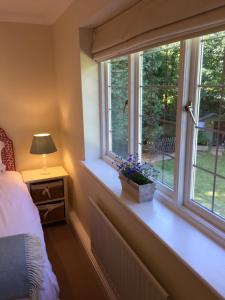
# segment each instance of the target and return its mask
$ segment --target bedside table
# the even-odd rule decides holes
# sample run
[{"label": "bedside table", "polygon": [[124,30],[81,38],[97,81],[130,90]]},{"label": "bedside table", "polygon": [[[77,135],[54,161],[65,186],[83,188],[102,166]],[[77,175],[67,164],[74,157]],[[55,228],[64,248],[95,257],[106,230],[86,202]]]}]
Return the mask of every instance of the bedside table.
[{"label": "bedside table", "polygon": [[68,205],[68,195],[67,184],[68,174],[62,166],[48,168],[49,174],[45,175],[41,174],[41,169],[30,170],[22,171],[21,174],[24,182],[27,186],[33,200],[37,207],[39,211],[42,224],[46,224],[61,221],[67,219]]}]

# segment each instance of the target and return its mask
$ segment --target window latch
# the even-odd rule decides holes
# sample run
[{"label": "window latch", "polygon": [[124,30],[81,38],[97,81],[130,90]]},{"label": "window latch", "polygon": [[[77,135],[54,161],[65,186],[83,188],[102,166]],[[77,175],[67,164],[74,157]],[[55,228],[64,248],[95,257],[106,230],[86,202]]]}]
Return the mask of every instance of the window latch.
[{"label": "window latch", "polygon": [[197,126],[197,123],[195,117],[193,113],[193,111],[191,103],[187,104],[185,107],[185,111],[188,112],[194,124]]}]

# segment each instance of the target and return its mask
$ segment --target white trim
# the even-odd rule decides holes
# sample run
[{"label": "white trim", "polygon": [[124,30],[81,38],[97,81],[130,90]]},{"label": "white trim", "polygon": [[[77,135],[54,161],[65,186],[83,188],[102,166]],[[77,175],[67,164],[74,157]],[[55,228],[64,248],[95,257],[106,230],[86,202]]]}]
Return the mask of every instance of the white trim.
[{"label": "white trim", "polygon": [[199,211],[195,213],[194,211],[183,205],[179,206],[176,206],[174,201],[173,201],[159,190],[158,189],[155,195],[155,199],[156,199],[161,202],[176,213],[196,227],[199,230],[205,234],[210,238],[220,245],[225,248],[225,233],[204,218],[200,215]]},{"label": "white trim", "polygon": [[100,142],[101,156],[102,158],[104,154],[105,155],[107,148],[107,142],[106,137],[107,127],[106,108],[106,93],[105,74],[105,63],[101,62],[103,63],[99,63],[99,76],[100,80],[99,81],[100,101],[99,109],[100,123]]},{"label": "white trim", "polygon": [[[192,120],[188,117],[187,120],[187,136],[186,134],[187,153],[185,161],[186,168],[185,177],[184,196],[185,194],[184,203],[186,205],[187,205],[190,198],[191,193],[192,181],[193,183],[192,176],[192,163],[193,143],[193,139],[194,125]],[[196,88],[197,76],[196,78],[198,71],[199,67],[198,62],[199,62],[198,57],[198,38],[197,38],[190,40],[191,46],[190,72],[189,79],[189,101],[192,103],[194,116],[196,113],[196,95],[197,97],[195,86]]]},{"label": "white trim", "polygon": [[111,155],[113,156],[104,155],[102,158],[103,162],[104,161],[109,165],[116,170],[117,170],[117,168],[114,162],[115,162],[116,158],[116,156]]},{"label": "white trim", "polygon": [[136,116],[136,121],[135,125],[136,129],[135,133],[136,147],[135,146],[136,151],[141,158],[142,156],[142,109],[142,90],[140,87],[142,84],[142,76],[143,56],[140,54],[143,54],[143,52],[139,52],[138,54],[137,52],[136,63],[136,100],[135,104],[136,104],[135,110]]},{"label": "white trim", "polygon": [[132,54],[128,56],[128,153],[132,155],[135,151],[135,137],[134,139],[135,133],[135,117],[134,113],[135,101],[135,90],[136,86],[135,77],[135,56],[136,55]]},{"label": "white trim", "polygon": [[182,159],[186,151],[186,132],[187,116],[185,112],[184,107],[188,101],[189,85],[190,59],[191,52],[190,49],[190,41],[183,41],[180,45],[180,67],[179,74],[178,93],[176,121],[176,151],[175,149],[176,156],[176,168],[174,176],[174,188],[176,204],[178,206],[183,205],[184,197],[184,185],[185,181],[184,177],[185,171],[185,159]]},{"label": "white trim", "polygon": [[[112,148],[112,137],[110,132],[111,126],[111,112],[109,112],[109,109],[111,109],[111,74],[110,70],[111,66],[108,61],[106,62],[105,63],[105,96],[106,114],[106,125],[107,123],[106,130],[106,153],[109,154]],[[110,93],[109,90],[109,85],[110,87]]]},{"label": "white trim", "polygon": [[89,237],[78,217],[74,211],[71,211],[69,215],[70,221],[73,229],[78,236],[93,266],[99,278],[106,293],[110,300],[117,300],[117,299],[107,280],[105,276],[101,270],[99,265],[94,256],[91,250],[91,242]]},{"label": "white trim", "polygon": [[196,202],[190,200],[187,204],[186,207],[188,208],[198,215],[203,218],[207,221],[211,223],[219,229],[224,232],[225,232],[224,227],[225,227],[224,224],[225,222],[223,218],[222,218],[218,215],[209,211],[205,208]]}]

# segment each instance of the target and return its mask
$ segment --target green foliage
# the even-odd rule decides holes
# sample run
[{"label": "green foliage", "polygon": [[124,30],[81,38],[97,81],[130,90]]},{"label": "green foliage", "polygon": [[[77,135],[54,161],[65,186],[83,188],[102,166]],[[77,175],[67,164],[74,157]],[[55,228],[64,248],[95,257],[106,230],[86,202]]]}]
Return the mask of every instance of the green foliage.
[{"label": "green foliage", "polygon": [[200,131],[198,133],[198,145],[201,145],[206,146],[211,144],[212,137],[210,132]]},{"label": "green foliage", "polygon": [[142,99],[142,137],[144,141],[151,141],[159,139],[162,136],[174,136],[174,129],[166,131],[167,125],[165,129],[163,120],[174,122],[176,122],[177,85],[178,81],[179,55],[179,43],[168,45],[148,50],[143,52],[143,76]]},{"label": "green foliage", "polygon": [[127,174],[123,174],[130,180],[131,180],[139,185],[143,185],[145,184],[152,183],[152,181],[151,181],[142,174],[138,172],[133,172],[135,173],[129,174],[127,177]]},{"label": "green foliage", "polygon": [[200,110],[200,118],[205,116],[208,114],[213,112],[218,115],[220,119],[225,119],[225,111],[224,88],[222,90],[220,86],[225,84],[224,53],[225,55],[225,40],[224,36],[225,32],[219,32],[219,33],[207,35],[202,41],[202,48],[204,52],[202,64],[202,74],[201,83],[204,87],[201,89]]}]

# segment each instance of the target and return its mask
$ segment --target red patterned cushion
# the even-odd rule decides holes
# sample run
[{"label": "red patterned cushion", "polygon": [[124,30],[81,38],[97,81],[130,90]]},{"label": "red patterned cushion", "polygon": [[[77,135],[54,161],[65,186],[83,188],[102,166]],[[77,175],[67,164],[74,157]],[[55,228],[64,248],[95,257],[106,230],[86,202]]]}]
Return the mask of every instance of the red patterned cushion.
[{"label": "red patterned cushion", "polygon": [[0,128],[0,141],[2,141],[5,145],[5,146],[2,151],[2,161],[4,165],[5,163],[6,169],[6,170],[11,171],[15,171],[16,169],[15,164],[15,160],[14,153],[13,144],[12,140],[8,138],[4,130]]}]

